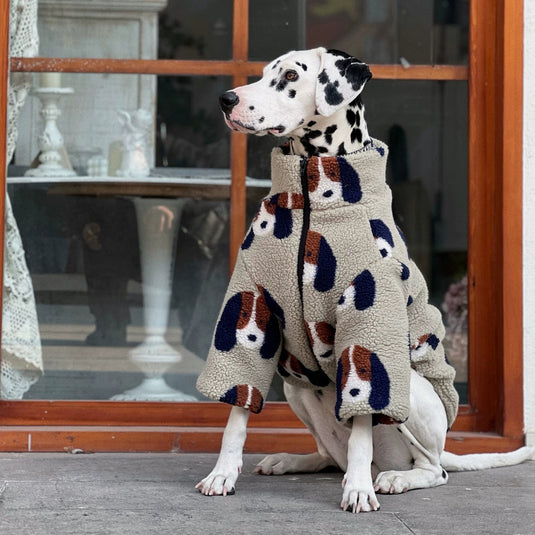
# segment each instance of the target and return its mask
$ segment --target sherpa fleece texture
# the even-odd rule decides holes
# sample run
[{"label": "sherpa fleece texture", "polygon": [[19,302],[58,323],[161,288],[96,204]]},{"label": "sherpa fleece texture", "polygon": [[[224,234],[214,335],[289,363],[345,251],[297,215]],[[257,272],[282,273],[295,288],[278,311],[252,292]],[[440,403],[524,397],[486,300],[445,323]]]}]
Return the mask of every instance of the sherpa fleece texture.
[{"label": "sherpa fleece texture", "polygon": [[344,423],[354,415],[371,414],[381,423],[403,422],[409,415],[410,366],[430,381],[444,404],[450,428],[457,413],[458,395],[453,385],[454,369],[447,363],[441,341],[445,333],[440,312],[428,303],[428,290],[422,274],[410,258],[402,235],[394,222],[391,207],[391,192],[385,182],[387,147],[375,139],[368,147],[342,157],[303,157],[285,154],[279,147],[272,151],[272,190],[261,206],[242,245],[217,325],[205,368],[197,382],[198,391],[211,398],[260,412],[276,370],[287,382],[315,389],[336,388],[337,400],[334,410],[337,418]]}]

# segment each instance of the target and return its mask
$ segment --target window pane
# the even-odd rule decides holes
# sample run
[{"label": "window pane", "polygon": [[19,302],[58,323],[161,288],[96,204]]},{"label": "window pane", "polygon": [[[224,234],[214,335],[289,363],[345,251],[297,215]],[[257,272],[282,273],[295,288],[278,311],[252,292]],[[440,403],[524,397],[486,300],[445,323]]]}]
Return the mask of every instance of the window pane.
[{"label": "window pane", "polygon": [[91,2],[77,2],[75,7],[66,7],[64,2],[52,0],[39,0],[38,28],[40,39],[39,55],[50,57],[83,57],[125,59],[230,59],[232,55],[232,0],[203,0],[198,2],[173,0],[140,0],[112,2],[108,5]]},{"label": "window pane", "polygon": [[[231,84],[229,78],[205,77],[174,77],[157,79],[153,76],[64,74],[59,78],[34,76],[35,83],[57,81],[61,87],[41,90],[28,97],[19,119],[19,135],[8,178],[8,192],[13,210],[9,209],[5,271],[7,284],[3,328],[2,386],[6,397],[33,399],[184,399],[169,387],[200,400],[194,383],[203,366],[228,280],[229,216],[229,132],[218,112],[218,95]],[[43,169],[52,151],[39,140],[45,126],[40,115],[41,102],[49,112],[56,106],[63,112],[55,122],[63,136],[65,149],[54,173]],[[255,207],[267,189],[253,186],[248,189],[249,205]],[[140,391],[120,396],[154,374],[164,373],[165,381],[146,381]],[[28,169],[39,165],[38,153],[42,158],[39,176],[24,176]],[[64,176],[68,157],[76,175]],[[17,390],[13,385],[26,383],[26,387]],[[146,164],[149,176],[142,176]]]},{"label": "window pane", "polygon": [[466,64],[468,55],[468,20],[469,0],[355,0],[347,2],[328,2],[324,0],[293,1],[289,0],[277,0],[270,2],[251,2],[250,13],[251,27],[254,31],[250,33],[250,59],[270,60],[289,50],[323,46],[348,52],[368,63],[399,63],[402,58],[412,64]]}]

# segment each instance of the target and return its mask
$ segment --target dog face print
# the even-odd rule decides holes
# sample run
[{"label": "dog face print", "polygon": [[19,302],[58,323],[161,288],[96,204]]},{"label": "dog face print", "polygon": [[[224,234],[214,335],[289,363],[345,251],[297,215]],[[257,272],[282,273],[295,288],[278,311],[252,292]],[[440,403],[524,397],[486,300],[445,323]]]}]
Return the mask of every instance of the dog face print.
[{"label": "dog face print", "polygon": [[371,74],[367,65],[344,53],[319,47],[311,50],[289,52],[273,61],[264,68],[262,78],[255,83],[239,87],[223,94],[220,99],[221,106],[227,125],[235,131],[260,135],[271,134],[277,136],[285,136],[303,126],[313,117],[318,115],[329,116],[355,99],[360,93]]},{"label": "dog face print", "polygon": [[345,159],[341,157],[325,157],[321,158],[313,157],[308,160],[307,167],[307,182],[310,199],[317,202],[330,202],[342,199],[347,202],[354,203],[360,201],[362,197],[362,193],[359,176],[355,169],[347,163]]},{"label": "dog face print", "polygon": [[303,194],[293,193],[279,193],[262,201],[259,211],[254,220],[250,230],[241,247],[243,249],[248,249],[253,242],[255,236],[265,236],[272,235],[279,239],[283,239],[288,237],[292,234],[293,226],[293,222],[292,209],[304,208]]},{"label": "dog face print", "polygon": [[269,359],[274,357],[281,344],[281,326],[283,326],[282,310],[267,291],[259,285],[257,291],[245,291],[234,294],[229,298],[224,307],[217,325],[214,337],[214,346],[221,351],[231,351],[237,344],[246,349],[259,351],[262,358]]},{"label": "dog face print", "polygon": [[336,415],[340,420],[340,409],[343,404],[358,402],[367,402],[373,409],[378,411],[384,409],[390,401],[390,381],[386,370],[376,354],[359,345],[353,345],[343,351],[338,364],[337,375],[337,392]]}]

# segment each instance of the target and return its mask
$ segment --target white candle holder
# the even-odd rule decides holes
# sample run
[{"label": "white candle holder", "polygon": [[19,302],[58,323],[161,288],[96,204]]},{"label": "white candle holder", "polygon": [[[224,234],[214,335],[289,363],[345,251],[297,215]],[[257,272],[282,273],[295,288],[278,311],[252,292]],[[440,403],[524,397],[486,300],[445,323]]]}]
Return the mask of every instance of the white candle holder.
[{"label": "white candle holder", "polygon": [[65,168],[61,163],[62,158],[61,153],[64,149],[64,140],[62,135],[57,126],[57,120],[61,113],[59,106],[59,102],[62,96],[70,95],[75,92],[73,88],[67,88],[41,87],[33,90],[32,93],[38,97],[41,103],[41,108],[40,113],[45,122],[43,132],[38,138],[38,145],[40,150],[38,167],[28,170],[25,174],[26,176],[41,177],[70,177],[77,175],[72,169]]}]

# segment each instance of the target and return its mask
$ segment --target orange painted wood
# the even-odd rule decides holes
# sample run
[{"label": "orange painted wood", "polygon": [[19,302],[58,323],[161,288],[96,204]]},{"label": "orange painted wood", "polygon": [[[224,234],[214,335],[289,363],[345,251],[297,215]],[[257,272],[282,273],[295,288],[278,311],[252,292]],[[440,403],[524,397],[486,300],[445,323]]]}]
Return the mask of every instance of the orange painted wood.
[{"label": "orange painted wood", "polygon": [[[231,182],[229,256],[229,270],[232,274],[239,249],[244,238],[246,227],[246,189],[245,185],[247,168],[247,136],[233,131],[231,137]],[[238,61],[247,61],[248,55],[249,33],[249,0],[234,0],[233,11],[233,60]],[[248,80],[247,74],[235,73],[232,79],[233,88],[247,84]]]},{"label": "orange painted wood", "polygon": [[[82,450],[87,453],[96,452],[159,452],[216,453],[220,450],[223,428],[213,427],[200,428],[184,427],[108,427],[70,427],[0,427],[0,452],[50,452]],[[249,428],[244,451],[248,453],[275,453],[279,452],[300,453],[310,453],[316,451],[315,441],[310,433],[305,429],[286,430],[262,428]],[[459,454],[482,452],[500,452],[511,451],[523,445],[522,439],[516,438],[502,437],[496,434],[472,433],[449,433],[446,442],[446,450]]]},{"label": "orange painted wood", "polygon": [[[165,75],[227,75],[260,76],[266,63],[255,61],[248,62],[243,55],[243,43],[240,42],[240,47],[233,60],[209,61],[183,60],[103,59],[91,58],[11,58],[11,72],[53,72],[118,73]],[[413,65],[406,68],[400,65],[370,64],[374,79],[427,80],[467,80],[469,68],[465,66],[449,65]]]},{"label": "orange painted wood", "polygon": [[249,76],[260,74],[265,63],[259,62],[246,62],[242,59],[236,60],[212,60],[208,61],[184,60],[105,59],[87,58],[53,58],[42,57],[38,58],[11,58],[11,72],[60,72],[83,73],[136,74],[169,75],[220,75],[224,76],[241,75]]},{"label": "orange painted wood", "polygon": [[503,181],[502,186],[502,275],[503,327],[502,346],[503,356],[501,375],[503,382],[504,396],[502,402],[502,423],[498,431],[507,436],[523,436],[523,374],[522,261],[522,160],[523,72],[523,4],[522,0],[510,1],[501,1],[500,9],[504,29],[503,40],[503,52],[501,81],[503,85],[501,103],[503,120],[500,143],[503,156],[501,157]]},{"label": "orange painted wood", "polygon": [[[176,403],[154,402],[76,401],[5,401],[0,401],[0,425],[7,426],[31,425],[36,426],[97,426],[107,425],[116,426],[176,426],[199,427],[224,427],[231,407],[224,403],[202,402],[186,402]],[[303,428],[303,425],[286,403],[280,402],[267,402],[263,411],[259,414],[250,414],[249,427]]]},{"label": "orange painted wood", "polygon": [[496,35],[499,28],[495,10],[480,2],[470,2],[470,58],[469,91],[469,247],[468,255],[469,309],[469,401],[474,413],[474,430],[496,431],[498,423],[498,404],[503,388],[498,375],[502,358],[499,339],[501,327],[501,296],[499,291],[501,276],[501,221],[498,208],[500,176],[496,159],[497,151],[496,132],[499,128],[500,119],[496,104],[499,95],[496,89],[497,64]]},{"label": "orange painted wood", "polygon": [[[0,425],[7,426],[100,426],[105,425],[126,427],[139,425],[148,426],[224,427],[230,410],[228,404],[208,402],[180,403],[134,402],[88,401],[0,401]],[[304,425],[297,417],[286,402],[267,402],[263,411],[259,414],[251,414],[249,421],[249,428],[303,429]],[[473,414],[469,406],[461,406],[452,430],[459,431],[470,431],[474,429]]]}]

